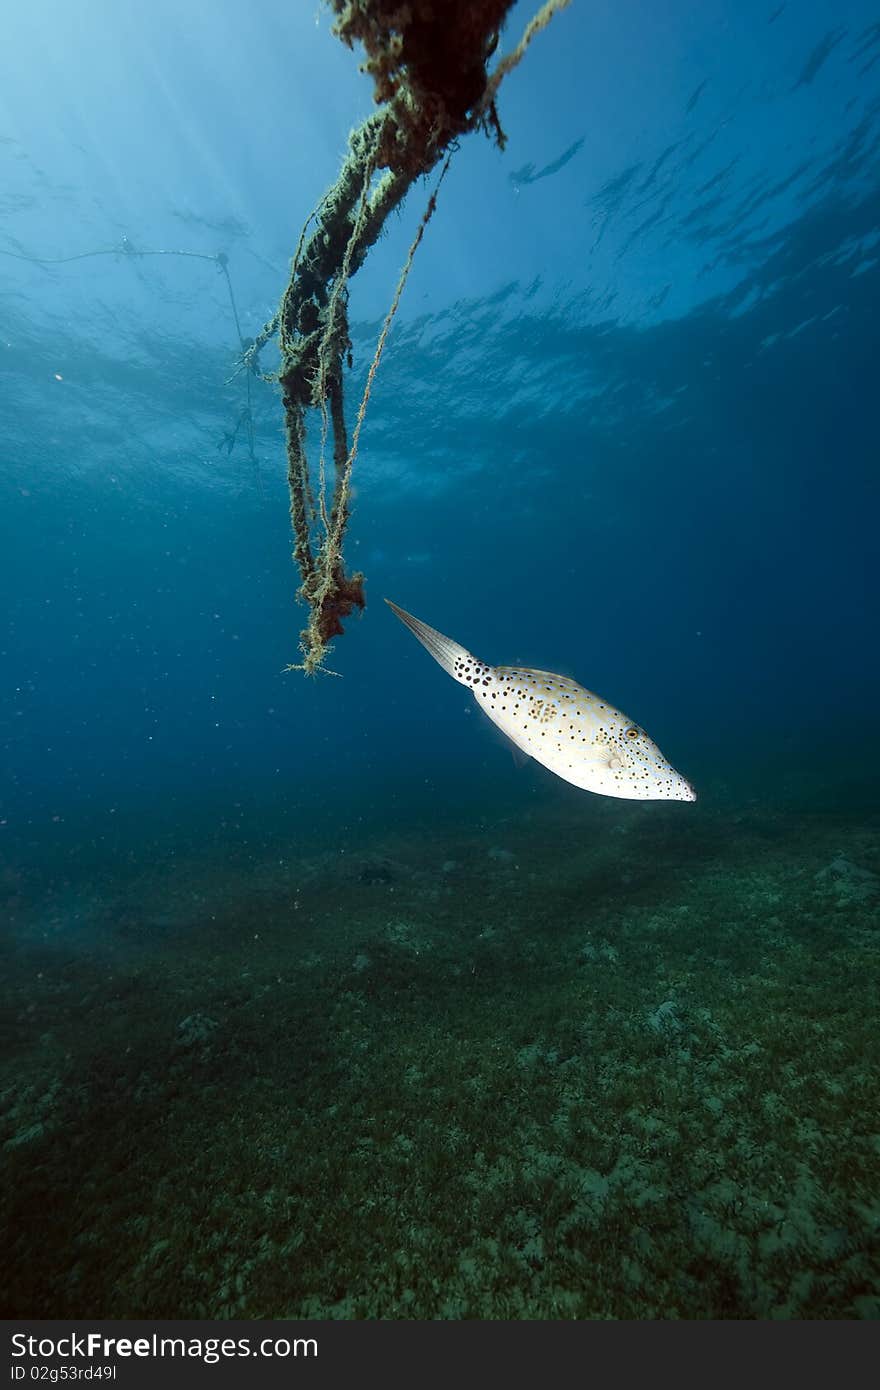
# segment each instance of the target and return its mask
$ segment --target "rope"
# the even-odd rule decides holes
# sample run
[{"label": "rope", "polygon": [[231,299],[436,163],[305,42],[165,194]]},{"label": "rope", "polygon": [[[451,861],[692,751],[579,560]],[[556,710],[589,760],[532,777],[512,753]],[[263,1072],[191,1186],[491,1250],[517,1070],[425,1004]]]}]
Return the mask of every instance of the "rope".
[{"label": "rope", "polygon": [[[484,95],[478,108],[478,115],[484,117],[492,110],[502,81],[521,61],[534,37],[547,26],[556,15],[568,7],[572,0],[545,0],[545,2],[526,27],[518,45],[511,53],[501,60],[488,79]],[[503,149],[507,139],[501,133],[499,142]]]},{"label": "rope", "polygon": [[[501,148],[505,140],[494,103],[503,78],[520,62],[532,40],[571,0],[547,0],[527,27],[516,49],[488,76],[486,66],[511,0],[413,0],[390,9],[385,0],[328,0],[338,15],[334,30],[345,43],[363,42],[380,109],[350,136],[347,154],[335,184],[323,197],[303,229],[279,309],[243,357],[243,366],[277,331],[282,360],[278,378],[283,388],[294,551],[302,582],[297,595],[309,606],[309,622],[299,638],[303,661],[287,670],[322,671],[330,640],[343,632],[342,620],[365,605],[362,573],[346,574],[342,548],[350,513],[352,473],[375,378],[414,258],[436,206],[438,194],[459,136],[478,127],[493,133]],[[343,357],[349,353],[347,285],[390,214],[417,180],[445,158],[440,176],[417,229],[377,342],[348,448],[343,406]],[[317,469],[318,507],[310,506],[309,473],[304,442],[306,410],[315,407],[321,416]],[[335,469],[333,498],[328,517],[326,498],[326,448],[332,426]],[[370,195],[376,170],[386,170]],[[313,544],[312,530],[318,527],[322,540]],[[318,227],[307,235],[313,217]]]},{"label": "rope", "polygon": [[[352,471],[357,454],[361,431],[375,378],[384,350],[392,322],[398,309],[413,261],[426,229],[436,209],[438,193],[450,166],[452,155],[452,150],[445,161],[433,193],[430,197],[405,261],[392,302],[383,324],[367,377],[353,432],[351,449],[347,458],[340,487],[341,507],[347,507]],[[330,541],[337,550],[342,540],[342,522],[339,518]]]}]

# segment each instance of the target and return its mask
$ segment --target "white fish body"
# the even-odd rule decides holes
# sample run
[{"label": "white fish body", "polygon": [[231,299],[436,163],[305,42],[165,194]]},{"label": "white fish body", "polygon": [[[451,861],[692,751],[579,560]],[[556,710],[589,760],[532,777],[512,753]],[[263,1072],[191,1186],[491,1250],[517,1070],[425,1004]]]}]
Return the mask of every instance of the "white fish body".
[{"label": "white fish body", "polygon": [[489,666],[471,655],[467,650],[387,600],[390,607],[448,673],[472,690],[476,702],[519,748],[566,781],[595,793],[624,799],[695,801],[697,795],[688,781],[669,764],[646,732],[613,706],[567,677],[523,667]]}]

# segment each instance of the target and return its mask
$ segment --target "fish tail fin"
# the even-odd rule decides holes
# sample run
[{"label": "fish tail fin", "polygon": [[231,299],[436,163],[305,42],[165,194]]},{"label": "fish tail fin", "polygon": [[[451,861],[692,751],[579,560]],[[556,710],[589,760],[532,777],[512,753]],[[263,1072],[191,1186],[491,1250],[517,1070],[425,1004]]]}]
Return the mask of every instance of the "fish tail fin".
[{"label": "fish tail fin", "polygon": [[390,600],[384,600],[399,619],[416,637],[446,672],[462,683],[467,683],[466,674],[477,663],[467,650],[438,631],[408,613]]}]

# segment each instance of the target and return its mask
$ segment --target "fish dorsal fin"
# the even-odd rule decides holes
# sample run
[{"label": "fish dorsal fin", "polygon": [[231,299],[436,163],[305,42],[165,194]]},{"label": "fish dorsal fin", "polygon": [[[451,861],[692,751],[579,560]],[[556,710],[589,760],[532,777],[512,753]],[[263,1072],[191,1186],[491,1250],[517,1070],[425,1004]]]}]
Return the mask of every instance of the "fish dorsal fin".
[{"label": "fish dorsal fin", "polygon": [[498,675],[503,677],[507,675],[539,678],[543,683],[555,683],[561,688],[566,688],[580,691],[584,689],[571,677],[538,668],[532,668],[520,665],[514,666],[500,666],[495,668]]},{"label": "fish dorsal fin", "polygon": [[565,679],[556,673],[538,668],[532,668],[518,663],[514,665],[503,665],[496,668],[500,674],[511,674],[518,672],[528,675],[546,676],[552,679]]}]

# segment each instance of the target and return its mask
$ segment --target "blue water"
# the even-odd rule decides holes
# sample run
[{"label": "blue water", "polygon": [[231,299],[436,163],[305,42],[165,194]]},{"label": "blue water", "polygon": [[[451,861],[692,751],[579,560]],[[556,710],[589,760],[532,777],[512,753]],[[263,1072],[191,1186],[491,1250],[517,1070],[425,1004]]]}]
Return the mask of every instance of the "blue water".
[{"label": "blue water", "polygon": [[[833,1148],[851,1154],[832,1212],[813,1213],[793,1246],[731,1260],[723,1218],[709,1235],[646,1198],[671,1242],[597,1277],[569,1260],[565,1205],[508,1260],[482,1248],[495,1218],[483,1210],[463,1232],[429,1206],[436,1291],[372,1278],[358,1261],[371,1220],[300,1278],[278,1268],[228,1290],[205,1248],[211,1295],[182,1279],[171,1231],[191,1219],[164,1196],[131,1199],[129,1245],[117,1257],[118,1298],[68,1250],[33,1272],[17,1313],[379,1316],[876,1316],[876,1139],[860,1121],[875,1099],[877,839],[877,328],[880,292],[880,22],[871,3],[576,3],[539,36],[500,92],[506,152],[478,134],[462,140],[407,285],[365,418],[346,557],[366,574],[368,608],[335,645],[330,665],[342,678],[289,673],[306,613],[295,601],[281,407],[275,386],[253,380],[254,446],[238,425],[246,398],[227,283],[210,257],[225,253],[243,335],[254,336],[276,308],[302,222],[335,176],[349,130],[371,111],[371,87],[318,5],[119,4],[17,6],[9,15],[0,76],[0,469],[3,590],[0,819],[12,1037],[4,1159],[44,1175],[8,1215],[18,1267],[35,1268],[33,1214],[60,1183],[66,1133],[98,1124],[94,1090],[137,1091],[141,1071],[114,1073],[108,978],[160,980],[170,1039],[194,1015],[212,1022],[169,1066],[183,1090],[199,1047],[198,1090],[245,1049],[224,992],[247,942],[274,931],[267,980],[298,954],[291,899],[317,932],[327,1002],[353,990],[383,1039],[382,978],[397,1000],[423,999],[413,966],[441,898],[455,919],[439,950],[445,971],[463,970],[481,926],[517,923],[541,939],[526,950],[516,932],[485,971],[533,1008],[529,950],[561,962],[566,934],[600,911],[605,944],[622,951],[629,909],[698,913],[687,969],[745,990],[779,950],[787,1003],[748,995],[728,1049],[746,1045],[743,1018],[761,1015],[770,1056],[798,1019],[825,1017],[826,1041],[859,1058],[858,1103],[833,1058],[822,1081],[844,1092],[832,1116],[796,1112],[826,1134],[808,1181],[821,1187]],[[380,603],[385,594],[490,662],[526,664],[570,674],[639,719],[700,793],[696,806],[630,807],[577,792],[534,765],[515,767],[502,741]],[[352,410],[429,188],[418,186],[352,283]],[[688,984],[636,981],[596,1009],[642,1012],[678,1000],[680,1026],[646,1024],[648,1041],[682,1042]],[[42,987],[69,971],[90,1007],[27,1027]],[[212,955],[221,1004],[198,995],[199,931],[228,913]],[[79,1077],[87,1100],[64,1125],[32,1099]],[[613,1195],[622,1157],[594,1118],[600,1152],[587,1166]],[[491,1150],[478,1118],[445,1119],[464,1135],[448,1162]],[[143,1271],[157,1240],[180,1295],[171,1307]],[[454,1287],[459,1258],[493,1265],[492,1294]],[[343,1104],[349,1035],[337,1035],[337,1069],[321,1079],[325,1104]],[[564,1007],[569,969],[543,978],[542,1028]],[[516,1168],[504,1210],[541,1209],[533,1178]],[[478,1067],[487,1057],[478,1019],[494,1017],[492,991],[465,1030]],[[512,1076],[535,1041],[497,1027]],[[692,867],[711,862],[718,898],[685,887]],[[246,1065],[283,1090],[274,1047]],[[537,897],[519,905],[504,868],[516,861]],[[511,1118],[534,1138],[536,1082]],[[453,994],[430,1026],[461,1039]],[[423,1124],[449,1108],[436,1089],[419,1096]],[[778,1209],[754,1171],[729,1180]],[[382,950],[347,936],[365,911]],[[532,10],[517,4],[501,45],[510,48]],[[726,908],[750,881],[753,917]],[[733,1137],[720,1134],[717,1163],[729,1178]],[[576,853],[596,855],[570,883],[562,870]],[[97,1202],[116,1190],[116,1168],[97,1177]],[[491,874],[498,877],[477,922],[473,906]],[[403,1085],[387,1055],[376,1074]],[[718,965],[716,927],[734,955]],[[89,1218],[69,1209],[69,1240]],[[573,1048],[542,1035],[545,1056]],[[602,1232],[584,1222],[581,1252]]]}]

